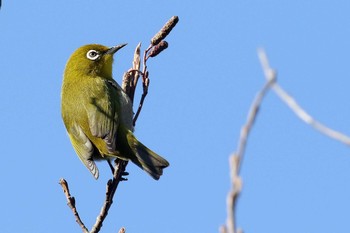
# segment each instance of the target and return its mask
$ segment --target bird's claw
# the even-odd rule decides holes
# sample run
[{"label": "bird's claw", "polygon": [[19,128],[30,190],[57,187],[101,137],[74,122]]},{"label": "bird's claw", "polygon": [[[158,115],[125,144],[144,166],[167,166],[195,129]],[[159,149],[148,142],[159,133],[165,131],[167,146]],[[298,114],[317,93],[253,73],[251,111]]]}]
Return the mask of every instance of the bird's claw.
[{"label": "bird's claw", "polygon": [[122,172],[120,179],[120,181],[127,181],[128,179],[122,176],[128,176],[129,174],[130,173],[123,171],[125,172]]}]

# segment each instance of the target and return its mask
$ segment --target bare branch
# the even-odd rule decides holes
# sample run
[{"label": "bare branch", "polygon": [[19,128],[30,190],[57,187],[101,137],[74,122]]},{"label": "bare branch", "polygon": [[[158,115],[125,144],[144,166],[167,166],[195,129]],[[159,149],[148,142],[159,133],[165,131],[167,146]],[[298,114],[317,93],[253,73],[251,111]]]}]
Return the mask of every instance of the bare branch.
[{"label": "bare branch", "polygon": [[221,227],[220,225],[219,232],[220,233],[227,233],[227,230],[226,225],[222,225]]},{"label": "bare branch", "polygon": [[139,43],[136,47],[135,49],[134,56],[132,64],[132,68],[126,72],[124,74],[122,82],[122,89],[123,89],[125,93],[127,93],[132,102],[134,101],[134,96],[137,83],[141,72],[140,69],[140,53],[141,43]]},{"label": "bare branch", "polygon": [[[272,88],[279,97],[297,116],[299,118],[303,121],[311,126],[315,129],[329,137],[341,142],[347,145],[350,145],[350,137],[344,134],[330,128],[316,120],[301,107],[292,96],[289,95],[281,86],[274,82]],[[270,67],[266,53],[263,49],[259,49],[258,52],[261,63],[265,74],[265,78],[268,80],[274,77],[276,72]]]},{"label": "bare branch", "polygon": [[264,86],[258,94],[252,104],[248,115],[246,124],[242,127],[236,152],[231,155],[229,163],[230,167],[231,189],[227,196],[227,216],[226,225],[220,227],[220,233],[239,233],[244,232],[240,229],[237,230],[236,223],[235,213],[237,200],[242,189],[242,182],[239,176],[241,166],[249,134],[255,121],[261,104],[264,97],[269,89],[272,89],[280,98],[301,120],[310,125],[315,129],[324,134],[347,145],[350,145],[350,137],[332,129],[322,124],[316,120],[309,114],[296,102],[294,98],[287,93],[276,81],[276,71],[270,67],[266,52],[262,49],[258,49],[258,56],[263,69],[266,80],[266,82]]},{"label": "bare branch", "polygon": [[236,221],[235,212],[237,200],[242,188],[242,182],[240,177],[239,176],[237,168],[238,168],[240,161],[239,163],[240,158],[237,155],[233,154],[233,155],[229,157],[230,160],[229,165],[230,163],[230,173],[232,188],[231,186],[231,191],[228,193],[226,201],[227,203],[227,212],[226,229],[227,233],[235,233],[236,231]]},{"label": "bare branch", "polygon": [[[176,25],[178,23],[179,19],[177,16],[173,16],[162,28],[151,40],[151,43],[148,48],[144,51],[143,60],[143,71],[141,72],[142,76],[143,89],[143,93],[141,97],[139,105],[133,120],[133,124],[135,127],[136,122],[141,111],[144,103],[144,101],[148,93],[149,81],[150,83],[149,77],[149,73],[147,69],[147,61],[150,57],[154,57],[156,56],[163,51],[168,47],[168,43],[162,40],[171,32],[171,31]],[[136,88],[136,82],[134,85],[135,85]]]},{"label": "bare branch", "polygon": [[275,78],[271,78],[265,83],[263,87],[258,93],[251,105],[247,118],[247,122],[245,124],[241,129],[240,136],[236,152],[231,155],[229,164],[230,164],[231,189],[229,192],[226,199],[227,205],[227,215],[226,226],[221,226],[221,231],[227,233],[237,233],[236,221],[235,214],[237,200],[241,192],[242,188],[242,181],[239,175],[242,162],[244,157],[244,153],[247,145],[247,140],[255,121],[259,111],[261,103],[267,92],[275,81]]},{"label": "bare branch", "polygon": [[99,232],[102,226],[104,220],[108,214],[108,211],[113,202],[113,198],[119,183],[119,182],[123,180],[122,175],[124,174],[126,166],[128,162],[123,160],[117,159],[115,161],[115,167],[114,171],[113,178],[107,182],[106,193],[104,204],[101,209],[99,216],[98,216],[94,225],[90,233],[95,233]]},{"label": "bare branch", "polygon": [[[120,181],[125,180],[122,176],[125,174],[125,169],[128,162],[116,158],[115,162],[115,166],[114,170],[113,179],[109,180],[107,183],[105,200],[100,212],[99,216],[97,218],[95,223],[90,232],[89,231],[81,220],[75,205],[75,198],[71,196],[69,190],[67,181],[63,179],[60,179],[60,184],[62,187],[68,203],[67,204],[71,209],[75,217],[78,224],[82,229],[84,233],[96,233],[100,231],[102,224],[104,220],[108,214],[108,211],[113,202],[113,198],[117,188]],[[125,230],[123,227],[119,232],[123,229],[125,233]]]},{"label": "bare branch", "polygon": [[145,98],[147,96],[148,92],[149,82],[150,82],[148,76],[148,71],[146,71],[145,75],[143,77],[143,91],[138,108],[133,120],[133,125],[135,126],[137,120],[140,113],[142,109]]},{"label": "bare branch", "polygon": [[133,65],[133,69],[135,70],[139,70],[140,68],[140,55],[141,41],[137,46],[134,53]]},{"label": "bare branch", "polygon": [[84,224],[80,218],[80,217],[75,205],[75,198],[70,195],[70,191],[69,190],[67,181],[65,179],[61,178],[59,182],[59,183],[62,187],[67,200],[67,204],[70,208],[72,211],[77,223],[82,229],[83,233],[89,233],[88,229],[86,228]]},{"label": "bare branch", "polygon": [[240,137],[237,149],[236,154],[239,158],[239,160],[237,166],[237,172],[239,173],[240,171],[241,163],[244,156],[245,148],[246,148],[247,140],[249,134],[255,121],[260,108],[260,106],[267,92],[273,84],[275,82],[275,78],[273,78],[264,84],[263,88],[259,91],[254,100],[250,108],[248,115],[246,124],[242,127],[240,134]]}]

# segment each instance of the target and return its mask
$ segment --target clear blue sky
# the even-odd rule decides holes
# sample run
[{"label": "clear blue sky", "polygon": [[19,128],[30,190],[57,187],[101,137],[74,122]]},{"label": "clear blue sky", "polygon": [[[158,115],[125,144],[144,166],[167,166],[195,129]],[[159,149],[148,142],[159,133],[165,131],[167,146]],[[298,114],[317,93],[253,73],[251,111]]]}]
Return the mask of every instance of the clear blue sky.
[{"label": "clear blue sky", "polygon": [[[171,16],[178,15],[181,20],[168,38],[169,49],[149,62],[151,84],[144,108],[137,123],[136,134],[141,141],[169,160],[171,164],[158,183],[131,163],[128,167],[129,181],[121,184],[116,194],[115,200],[101,232],[116,232],[124,225],[128,232],[176,233],[181,232],[216,232],[226,218],[226,194],[230,187],[228,157],[236,147],[240,129],[245,120],[250,103],[265,81],[256,53],[257,47],[264,46],[269,56],[271,65],[278,70],[280,84],[292,94],[308,112],[327,125],[350,135],[350,110],[349,106],[350,68],[350,2],[346,0],[338,1],[275,1],[175,1],[170,4],[155,0],[137,1],[14,1],[4,0],[0,12],[0,85],[1,165],[0,224],[2,233],[25,232],[36,233],[81,232],[74,219],[58,182],[61,177],[67,179],[84,223],[90,228],[100,210],[105,193],[105,185],[110,175],[107,163],[98,163],[102,175],[96,182],[73,151],[60,116],[60,90],[65,63],[72,52],[84,44],[99,43],[111,46],[122,43],[129,43],[115,57],[114,76],[117,81],[121,80],[122,73],[130,67],[135,46],[141,41],[146,48],[150,39]],[[243,192],[238,204],[238,225],[248,232],[290,233],[299,232],[350,232],[350,148],[319,133],[303,123],[271,92],[266,98],[250,138],[242,170]]]}]

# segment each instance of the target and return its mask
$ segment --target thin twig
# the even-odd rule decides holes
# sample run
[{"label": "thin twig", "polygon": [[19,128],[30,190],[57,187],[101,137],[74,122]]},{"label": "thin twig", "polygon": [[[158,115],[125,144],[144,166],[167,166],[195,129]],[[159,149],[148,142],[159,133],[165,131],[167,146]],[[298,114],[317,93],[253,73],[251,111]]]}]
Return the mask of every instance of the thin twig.
[{"label": "thin twig", "polygon": [[67,181],[65,179],[61,178],[59,182],[60,186],[61,185],[67,200],[67,204],[70,208],[72,210],[73,214],[75,217],[76,221],[81,228],[84,233],[89,233],[88,229],[86,228],[84,224],[80,218],[80,217],[75,205],[75,198],[70,195],[70,193]]},{"label": "thin twig", "polygon": [[[350,145],[350,137],[338,131],[332,129],[323,124],[316,120],[301,107],[292,96],[289,95],[281,86],[276,83],[273,83],[272,88],[278,96],[301,120],[308,124],[315,129],[329,137],[341,142],[347,145]],[[269,65],[268,59],[266,54],[263,49],[259,49],[258,52],[261,63],[265,74],[265,78],[268,80],[275,76],[275,72]]]},{"label": "thin twig", "polygon": [[241,129],[240,136],[236,152],[231,155],[229,159],[230,169],[231,185],[231,189],[227,196],[227,215],[226,226],[222,227],[220,231],[227,233],[236,233],[237,231],[235,213],[237,200],[240,194],[242,187],[242,183],[241,179],[239,175],[241,166],[244,156],[245,149],[247,145],[247,140],[255,121],[258,114],[261,103],[267,92],[273,83],[274,83],[275,79],[271,79],[265,83],[262,89],[258,93],[251,105],[247,118],[247,122],[245,124]]},{"label": "thin twig", "polygon": [[238,144],[238,148],[234,154],[230,156],[230,165],[231,189],[227,196],[227,217],[226,226],[222,226],[220,229],[220,233],[231,233],[242,232],[242,230],[236,230],[236,223],[235,214],[237,199],[240,194],[242,187],[242,182],[239,176],[241,166],[247,142],[247,139],[258,113],[262,101],[267,92],[271,88],[279,96],[282,101],[286,103],[289,107],[301,120],[310,125],[315,129],[324,134],[347,145],[350,145],[350,137],[332,129],[322,124],[316,120],[301,107],[292,96],[289,95],[276,81],[276,71],[270,67],[266,53],[263,49],[259,49],[258,54],[264,73],[267,82],[258,94],[253,102],[249,112],[246,124],[242,127]]},{"label": "thin twig", "polygon": [[99,232],[102,226],[104,220],[108,214],[108,211],[113,202],[113,198],[117,188],[120,181],[123,180],[122,176],[124,173],[126,166],[128,162],[123,160],[117,159],[115,161],[116,165],[115,166],[115,170],[113,175],[113,179],[110,179],[107,183],[105,200],[100,212],[99,216],[98,216],[94,225],[90,233],[95,233]]},{"label": "thin twig", "polygon": [[[134,53],[134,56],[132,69],[134,70],[138,70],[139,71],[140,69],[141,62],[139,61],[141,61],[140,57],[141,49],[141,41],[137,46]],[[134,81],[135,79],[134,85],[136,89],[136,85],[140,74],[140,72],[137,72],[135,73],[134,74]]]},{"label": "thin twig", "polygon": [[88,230],[80,218],[80,217],[75,205],[75,198],[71,196],[69,190],[67,181],[63,179],[60,179],[60,184],[62,187],[65,195],[67,199],[67,204],[71,209],[79,226],[81,227],[84,233],[95,233],[99,232],[102,226],[104,220],[108,214],[108,211],[111,206],[113,202],[113,198],[117,188],[120,181],[125,180],[122,176],[125,174],[125,169],[128,162],[116,158],[115,162],[115,166],[114,170],[113,179],[110,179],[107,183],[105,199],[104,203],[93,227],[91,231]]},{"label": "thin twig", "polygon": [[[176,25],[177,24],[179,20],[178,16],[172,16],[167,22],[155,36],[151,39],[151,43],[148,48],[144,51],[143,62],[142,80],[143,86],[143,94],[142,94],[138,108],[133,120],[133,124],[135,127],[136,122],[141,111],[143,106],[144,101],[148,93],[149,82],[149,73],[147,69],[147,61],[150,57],[154,57],[156,56],[168,47],[168,43],[165,41],[163,41],[171,31]],[[137,80],[134,80],[135,84],[134,85],[136,88]]]},{"label": "thin twig", "polygon": [[[143,59],[143,66],[142,77],[143,91],[138,108],[136,113],[133,119],[133,124],[135,127],[136,122],[141,111],[143,106],[144,101],[148,93],[149,81],[149,77],[148,79],[149,73],[147,69],[147,61],[149,57],[147,55],[149,51],[153,48],[153,47],[152,43],[144,52]],[[135,85],[136,87],[136,84]]]},{"label": "thin twig", "polygon": [[141,43],[139,43],[136,47],[135,49],[134,56],[132,64],[132,68],[128,70],[128,71],[124,73],[122,81],[122,87],[123,91],[127,94],[132,102],[133,104],[136,86],[139,76],[141,72],[139,71],[140,67],[140,53]]},{"label": "thin twig", "polygon": [[280,85],[276,84],[272,87],[275,92],[292,110],[301,120],[310,125],[315,129],[329,137],[339,141],[347,145],[350,145],[350,137],[337,131],[330,128],[321,123],[316,120],[303,109],[295,100],[295,99],[290,96]]},{"label": "thin twig", "polygon": [[265,83],[263,87],[258,93],[255,98],[250,108],[248,115],[246,124],[241,128],[240,136],[238,146],[236,151],[236,155],[237,157],[238,155],[239,159],[237,166],[237,173],[241,172],[240,171],[241,165],[243,159],[247,141],[248,136],[256,119],[258,113],[262,102],[267,92],[275,82],[275,78],[272,78]]},{"label": "thin twig", "polygon": [[137,120],[140,113],[142,109],[145,98],[147,96],[148,92],[149,81],[148,77],[148,73],[147,71],[145,76],[147,76],[147,77],[143,83],[143,91],[138,108],[136,113],[133,119],[133,126],[135,126]]}]

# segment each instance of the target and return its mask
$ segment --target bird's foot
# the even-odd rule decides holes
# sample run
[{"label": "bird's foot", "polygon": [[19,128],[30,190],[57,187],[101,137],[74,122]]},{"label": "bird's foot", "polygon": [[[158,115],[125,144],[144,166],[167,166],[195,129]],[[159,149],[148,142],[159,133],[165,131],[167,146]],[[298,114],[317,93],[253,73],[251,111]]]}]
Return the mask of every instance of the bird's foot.
[{"label": "bird's foot", "polygon": [[125,177],[122,176],[128,176],[129,174],[129,173],[124,171],[121,175],[120,180],[121,181],[125,181],[129,180]]}]

